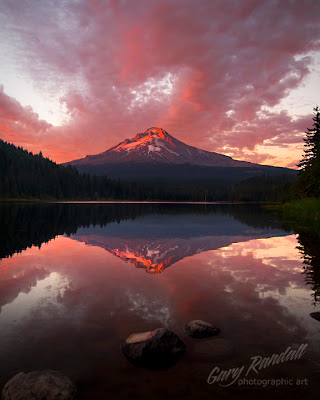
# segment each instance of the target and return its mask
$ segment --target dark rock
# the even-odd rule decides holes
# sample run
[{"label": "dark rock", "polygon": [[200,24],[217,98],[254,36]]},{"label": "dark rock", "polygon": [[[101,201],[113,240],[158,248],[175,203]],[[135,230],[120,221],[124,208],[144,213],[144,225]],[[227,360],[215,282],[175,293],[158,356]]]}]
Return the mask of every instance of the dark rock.
[{"label": "dark rock", "polygon": [[315,319],[319,321],[320,321],[320,312],[312,312],[314,313],[310,313],[310,316]]},{"label": "dark rock", "polygon": [[164,328],[159,328],[152,331],[134,334],[130,335],[121,345],[121,348],[126,358],[136,366],[154,368],[160,368],[168,366],[176,362],[180,356],[184,353],[186,346],[181,340],[177,334]]},{"label": "dark rock", "polygon": [[218,335],[221,331],[220,329],[214,326],[207,322],[200,320],[193,320],[188,323],[184,328],[184,332],[190,336],[191,336],[195,338],[203,338]]},{"label": "dark rock", "polygon": [[16,375],[9,381],[5,385],[2,392],[2,400],[72,400],[76,399],[76,388],[69,378],[63,375],[59,371],[47,370],[42,371],[34,371],[27,373],[22,372]]}]

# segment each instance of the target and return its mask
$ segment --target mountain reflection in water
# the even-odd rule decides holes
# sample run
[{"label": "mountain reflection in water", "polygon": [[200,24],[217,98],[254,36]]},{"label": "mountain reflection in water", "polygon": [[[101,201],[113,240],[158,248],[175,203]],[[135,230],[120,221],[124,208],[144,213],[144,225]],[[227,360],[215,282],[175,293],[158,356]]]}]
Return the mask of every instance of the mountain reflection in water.
[{"label": "mountain reflection in water", "polygon": [[162,215],[146,215],[135,221],[124,221],[120,223],[113,222],[102,228],[98,226],[78,229],[77,233],[70,236],[74,239],[85,242],[87,244],[101,247],[118,257],[133,264],[138,268],[143,268],[150,273],[161,273],[165,269],[186,257],[227,246],[233,243],[276,236],[289,235],[281,229],[269,227],[259,227],[253,228],[226,214],[209,214],[193,215],[186,219],[184,215],[171,215],[169,219]]},{"label": "mountain reflection in water", "polygon": [[[88,233],[92,233],[92,228],[98,227],[105,228],[105,232],[100,229],[99,234],[111,236],[116,235],[123,237],[125,230],[133,239],[137,235],[142,238],[171,238],[175,237],[182,238],[213,236],[217,238],[221,235],[230,236],[240,235],[244,237],[257,237],[270,236],[286,234],[281,228],[281,224],[258,206],[230,205],[150,204],[34,204],[18,204],[2,203],[0,209],[0,258],[7,257],[34,245],[39,246],[59,235],[65,234],[69,236],[78,232],[80,227],[88,229]],[[126,226],[122,225],[127,221],[132,221]],[[114,223],[111,228],[107,225]],[[117,223],[121,228],[116,228]],[[81,233],[85,233],[82,228]]]}]

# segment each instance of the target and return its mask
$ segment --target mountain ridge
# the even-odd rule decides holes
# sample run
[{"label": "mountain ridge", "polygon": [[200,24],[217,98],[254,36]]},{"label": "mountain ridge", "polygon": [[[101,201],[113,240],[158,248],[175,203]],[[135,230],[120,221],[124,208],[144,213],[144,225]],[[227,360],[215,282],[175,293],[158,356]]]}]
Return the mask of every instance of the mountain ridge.
[{"label": "mountain ridge", "polygon": [[225,155],[200,149],[186,144],[173,137],[163,129],[158,127],[151,127],[129,139],[123,141],[103,152],[95,155],[88,155],[83,158],[65,163],[65,166],[70,165],[74,166],[82,173],[107,177],[113,179],[117,179],[146,184],[152,187],[174,190],[179,192],[192,189],[208,191],[209,190],[219,191],[218,187],[223,188],[224,192],[229,191],[230,187],[252,177],[262,176],[291,175],[296,175],[297,171],[287,168],[264,165],[237,160]]},{"label": "mountain ridge", "polygon": [[148,163],[175,164],[179,165],[183,164],[187,164],[208,167],[252,167],[260,165],[244,161],[235,160],[228,156],[214,152],[203,150],[193,146],[188,145],[172,136],[162,128],[156,127],[152,127],[141,133],[136,134],[133,138],[125,140],[103,152],[95,155],[87,155],[86,157],[63,164],[66,165],[82,166],[87,165],[115,164],[124,163]]}]

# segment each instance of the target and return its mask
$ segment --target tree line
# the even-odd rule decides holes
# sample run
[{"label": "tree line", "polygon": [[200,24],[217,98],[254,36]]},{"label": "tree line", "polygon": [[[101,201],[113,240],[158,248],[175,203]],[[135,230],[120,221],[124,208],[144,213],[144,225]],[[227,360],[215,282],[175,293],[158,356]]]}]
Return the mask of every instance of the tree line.
[{"label": "tree line", "polygon": [[76,200],[96,200],[101,198],[106,199],[127,199],[140,200],[142,194],[148,189],[137,185],[133,182],[124,182],[120,180],[112,180],[102,176],[93,176],[86,174],[80,174],[77,169],[71,166],[65,167],[43,157],[41,152],[34,155],[33,153],[0,140],[0,198],[6,199],[7,198],[41,199],[48,200],[52,199],[63,200],[71,199]]}]

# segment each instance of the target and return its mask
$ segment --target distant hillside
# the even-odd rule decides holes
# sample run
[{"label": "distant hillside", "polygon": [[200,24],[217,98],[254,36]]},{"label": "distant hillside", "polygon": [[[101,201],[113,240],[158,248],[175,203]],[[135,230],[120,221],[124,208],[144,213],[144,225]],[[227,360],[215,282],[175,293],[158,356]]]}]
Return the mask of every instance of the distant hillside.
[{"label": "distant hillside", "polygon": [[143,163],[138,163],[133,165],[130,163],[121,163],[117,164],[81,165],[75,165],[80,172],[102,176],[107,176],[112,179],[123,179],[151,185],[163,186],[167,187],[193,185],[204,187],[226,185],[231,186],[251,177],[290,175],[294,179],[298,172],[287,168],[267,166],[261,166],[257,164],[253,164],[249,167],[213,167],[185,164],[179,165]]}]

